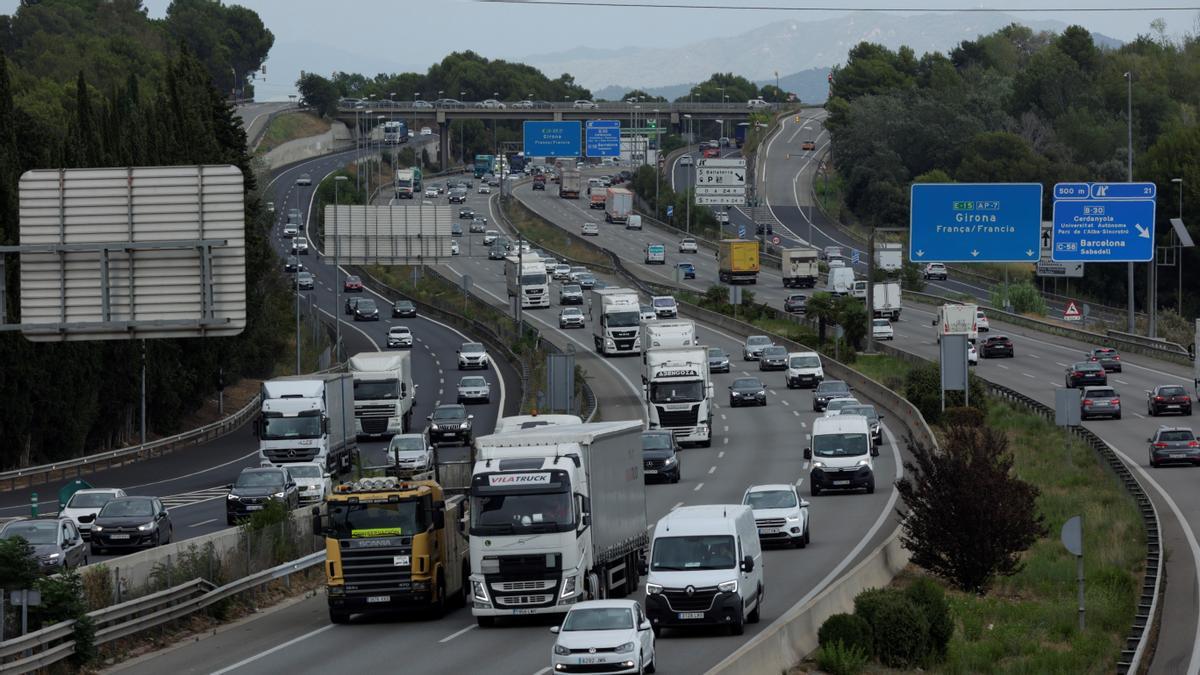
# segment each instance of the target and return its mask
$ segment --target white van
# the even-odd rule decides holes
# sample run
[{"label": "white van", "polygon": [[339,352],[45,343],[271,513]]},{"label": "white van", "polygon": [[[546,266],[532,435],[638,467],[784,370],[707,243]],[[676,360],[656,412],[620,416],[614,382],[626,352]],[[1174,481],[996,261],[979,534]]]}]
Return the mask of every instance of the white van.
[{"label": "white van", "polygon": [[813,421],[810,448],[805,448],[803,455],[806,460],[811,460],[810,481],[811,496],[819,496],[823,490],[852,490],[864,488],[868,494],[874,494],[875,484],[871,452],[872,444],[871,430],[867,418],[859,415],[837,415],[830,417],[821,417]]},{"label": "white van", "polygon": [[716,625],[728,626],[733,635],[742,635],[745,624],[759,622],[763,590],[763,556],[753,513],[749,506],[716,504],[679,507],[660,519],[654,529],[648,567],[646,611],[656,635],[664,628]]},{"label": "white van", "polygon": [[785,377],[788,389],[803,387],[814,388],[824,380],[824,375],[820,357],[816,352],[809,351],[788,353],[787,368]]}]

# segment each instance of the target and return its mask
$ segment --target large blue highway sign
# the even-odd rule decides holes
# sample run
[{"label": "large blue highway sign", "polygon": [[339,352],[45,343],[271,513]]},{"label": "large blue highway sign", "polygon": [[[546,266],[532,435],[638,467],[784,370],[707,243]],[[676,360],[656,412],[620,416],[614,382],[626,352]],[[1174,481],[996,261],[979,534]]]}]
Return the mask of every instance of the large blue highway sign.
[{"label": "large blue highway sign", "polygon": [[1064,183],[1055,185],[1051,256],[1055,262],[1144,262],[1153,259],[1156,186],[1152,183]]},{"label": "large blue highway sign", "polygon": [[917,263],[928,262],[1037,262],[1040,253],[1041,203],[1042,186],[1036,183],[954,184],[921,183],[911,185],[910,236],[909,260]]},{"label": "large blue highway sign", "polygon": [[585,149],[587,157],[620,157],[620,122],[616,120],[588,120],[585,126]]},{"label": "large blue highway sign", "polygon": [[524,121],[523,126],[523,149],[526,157],[581,157],[581,126],[579,121]]}]

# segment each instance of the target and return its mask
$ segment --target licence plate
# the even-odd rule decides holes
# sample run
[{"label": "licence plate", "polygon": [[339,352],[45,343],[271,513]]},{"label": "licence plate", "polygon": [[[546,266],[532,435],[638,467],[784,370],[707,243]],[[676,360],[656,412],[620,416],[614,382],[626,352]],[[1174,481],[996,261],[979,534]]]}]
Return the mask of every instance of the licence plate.
[{"label": "licence plate", "polygon": [[847,480],[835,480],[832,484],[836,486],[849,485],[851,481]]},{"label": "licence plate", "polygon": [[130,534],[114,534],[109,537],[114,540],[126,540],[130,539]]},{"label": "licence plate", "polygon": [[1178,409],[1180,406],[1176,404],[1173,404],[1166,406],[1171,409]]},{"label": "licence plate", "polygon": [[261,510],[263,509],[263,505],[246,505],[246,507],[245,507],[247,511],[256,511]]},{"label": "licence plate", "polygon": [[760,535],[765,534],[776,534],[780,532],[780,528],[758,528],[758,532]]},{"label": "licence plate", "polygon": [[516,609],[512,609],[511,612],[514,615],[531,615],[536,613],[536,610],[531,608],[520,608]]},{"label": "licence plate", "polygon": [[1105,407],[1109,405],[1109,402],[1105,401],[1099,401],[1095,404],[1099,407]]},{"label": "licence plate", "polygon": [[579,657],[579,664],[584,665],[605,663],[605,659],[602,657]]},{"label": "licence plate", "polygon": [[645,469],[644,472],[647,475],[654,475],[658,473],[658,470],[654,469]]},{"label": "licence plate", "polygon": [[682,620],[697,619],[703,619],[704,613],[702,612],[682,612],[678,614],[678,618]]},{"label": "licence plate", "polygon": [[1173,458],[1177,458],[1181,459],[1186,457],[1185,453],[1170,453],[1169,457]]},{"label": "licence plate", "polygon": [[390,602],[390,596],[385,595],[381,596],[368,596],[365,601],[369,604],[381,603],[385,603]]}]

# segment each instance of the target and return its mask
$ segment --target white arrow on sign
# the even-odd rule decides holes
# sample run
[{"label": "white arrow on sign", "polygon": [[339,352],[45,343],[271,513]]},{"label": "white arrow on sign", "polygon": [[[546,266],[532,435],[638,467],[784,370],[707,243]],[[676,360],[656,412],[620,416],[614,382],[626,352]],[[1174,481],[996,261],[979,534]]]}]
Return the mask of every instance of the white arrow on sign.
[{"label": "white arrow on sign", "polygon": [[1030,249],[1027,249],[1026,254],[1028,256],[1032,257],[1034,252]]},{"label": "white arrow on sign", "polygon": [[923,250],[919,250],[915,252],[915,255],[918,257],[923,257],[924,253],[924,251]]},{"label": "white arrow on sign", "polygon": [[971,251],[971,255],[974,257],[976,257],[979,255],[979,251],[977,249]]},{"label": "white arrow on sign", "polygon": [[1150,238],[1150,233],[1148,229],[1143,227],[1139,224],[1135,224],[1135,227],[1138,232],[1138,237],[1143,238]]}]

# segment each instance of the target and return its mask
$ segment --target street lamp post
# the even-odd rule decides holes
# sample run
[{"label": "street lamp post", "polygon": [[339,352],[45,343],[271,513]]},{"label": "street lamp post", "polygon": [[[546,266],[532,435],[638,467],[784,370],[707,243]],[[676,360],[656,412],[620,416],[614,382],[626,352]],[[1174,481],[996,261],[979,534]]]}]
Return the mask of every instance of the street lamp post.
[{"label": "street lamp post", "polygon": [[[331,313],[335,320],[335,337],[334,360],[340,362],[340,352],[341,348],[340,331],[341,316],[340,297],[343,284],[340,278],[340,240],[337,235],[335,226],[334,249],[335,303]],[[346,176],[339,175],[334,178],[335,192],[335,224],[338,217],[339,195],[339,187],[341,183],[349,181]]]},{"label": "street lamp post", "polygon": [[[460,135],[460,160],[465,166],[465,159],[464,120],[459,119]],[[460,100],[465,101],[467,91],[460,91]]]},{"label": "street lamp post", "polygon": [[[1132,71],[1123,73],[1127,83],[1127,181],[1132,182],[1133,178],[1132,118]],[[1136,328],[1135,317],[1134,263],[1130,262],[1127,265],[1127,301],[1128,305],[1127,332],[1134,333]]]},{"label": "street lamp post", "polygon": [[[656,179],[655,192],[655,219],[659,220],[659,185],[662,179],[662,172],[659,168],[658,158],[657,156],[654,165]],[[656,133],[658,128],[658,115],[659,111],[656,107],[654,110],[655,116],[655,127]],[[658,150],[661,151],[661,146]],[[666,168],[664,162],[663,166]]]},{"label": "street lamp post", "polygon": [[[293,287],[295,298],[295,329],[296,351],[296,374],[301,375],[301,337],[300,304],[299,276],[300,270],[299,257],[297,254],[296,259],[297,263],[293,278]],[[300,210],[302,187],[298,179],[294,185],[296,189],[296,209]],[[307,226],[302,230],[298,230],[295,236],[303,236],[307,231]],[[304,219],[307,220],[307,215],[301,212]]]},{"label": "street lamp post", "polygon": [[[1182,242],[1176,235],[1176,253],[1175,260],[1177,268],[1178,277],[1177,298],[1177,313],[1182,317]],[[1183,178],[1172,178],[1171,182],[1178,185],[1178,218],[1182,223],[1183,215]]]}]

